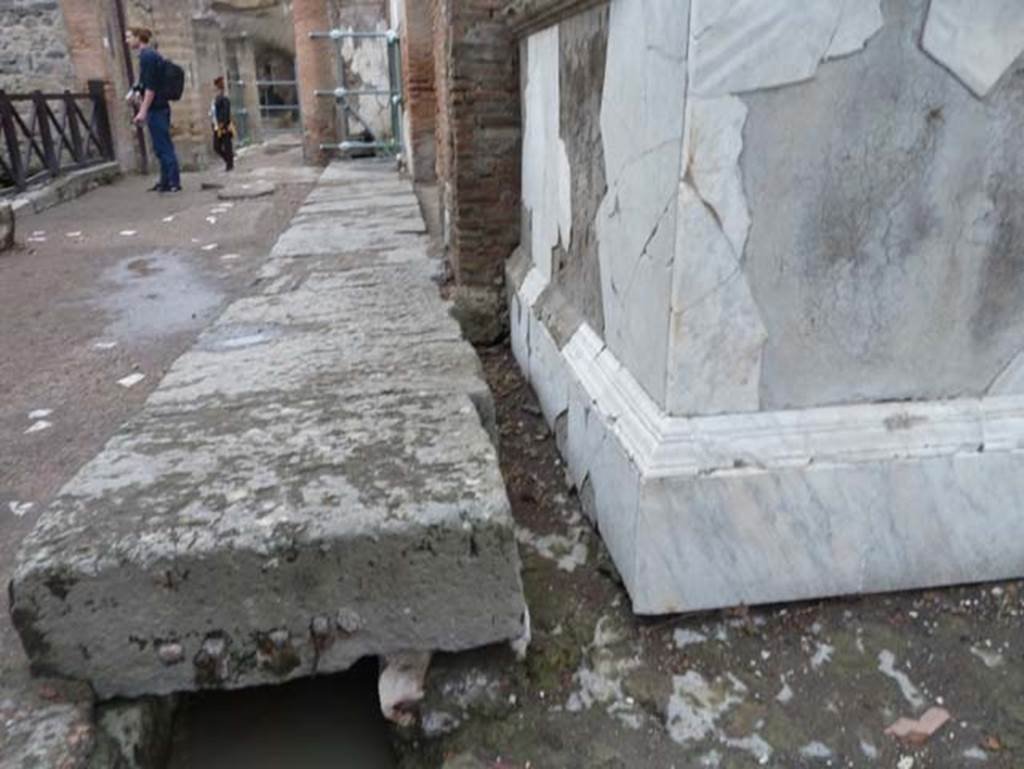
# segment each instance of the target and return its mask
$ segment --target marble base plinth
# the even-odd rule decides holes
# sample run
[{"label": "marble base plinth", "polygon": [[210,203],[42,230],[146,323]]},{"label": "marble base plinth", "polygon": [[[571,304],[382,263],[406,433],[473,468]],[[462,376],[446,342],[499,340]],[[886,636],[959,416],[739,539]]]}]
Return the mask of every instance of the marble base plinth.
[{"label": "marble base plinth", "polygon": [[591,513],[613,557],[639,614],[659,614],[1011,578],[1024,575],[1024,396],[851,405],[797,410],[679,418],[663,413],[585,323],[559,351],[534,309],[536,298],[528,275],[511,299],[513,349],[552,424],[565,417],[563,451],[574,482],[592,502]]}]

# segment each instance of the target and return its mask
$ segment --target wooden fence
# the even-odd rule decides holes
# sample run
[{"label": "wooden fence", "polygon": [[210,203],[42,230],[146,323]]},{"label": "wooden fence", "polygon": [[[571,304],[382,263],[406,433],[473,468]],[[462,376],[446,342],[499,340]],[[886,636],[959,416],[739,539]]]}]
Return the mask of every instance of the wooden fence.
[{"label": "wooden fence", "polygon": [[52,179],[63,173],[116,159],[104,92],[104,83],[90,80],[88,93],[45,94],[39,91],[29,94],[10,94],[0,91],[0,191],[11,188],[21,190],[36,182]]}]

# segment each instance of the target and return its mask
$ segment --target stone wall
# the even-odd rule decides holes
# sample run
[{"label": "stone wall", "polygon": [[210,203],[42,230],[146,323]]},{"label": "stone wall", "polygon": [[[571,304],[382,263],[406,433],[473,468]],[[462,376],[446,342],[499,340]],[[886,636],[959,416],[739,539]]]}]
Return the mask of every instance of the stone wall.
[{"label": "stone wall", "polygon": [[641,612],[673,611],[1019,575],[1020,558],[990,542],[1024,536],[1019,448],[1024,443],[1024,261],[1019,256],[1024,146],[1024,19],[1005,3],[930,0],[613,0],[604,6],[578,0],[518,0],[510,11],[523,37],[522,248],[509,268],[511,344],[563,446],[569,468]]},{"label": "stone wall", "polygon": [[49,92],[59,92],[75,86],[74,72],[68,46],[66,28],[58,0],[0,0],[0,89],[10,92],[29,92],[37,89]]},{"label": "stone wall", "polygon": [[[205,105],[208,113],[216,94],[216,89],[212,83],[217,76],[228,77],[227,60],[222,30],[216,19],[209,17],[193,19],[193,30],[197,68],[197,87],[200,105]],[[212,143],[212,132],[208,128],[208,134]],[[207,126],[211,125],[208,118]]]}]

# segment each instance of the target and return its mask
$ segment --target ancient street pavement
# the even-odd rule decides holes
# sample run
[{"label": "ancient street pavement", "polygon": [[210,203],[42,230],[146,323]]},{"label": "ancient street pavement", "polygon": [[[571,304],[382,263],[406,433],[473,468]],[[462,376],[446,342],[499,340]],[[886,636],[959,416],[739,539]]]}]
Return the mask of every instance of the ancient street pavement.
[{"label": "ancient street pavement", "polygon": [[[19,552],[10,592],[13,619],[35,670],[88,682],[101,700],[213,687],[234,688],[345,669],[366,655],[404,666],[410,654],[460,650],[518,638],[526,629],[517,547],[495,449],[494,407],[475,355],[439,294],[440,262],[428,256],[428,240],[416,197],[385,160],[329,166],[251,284],[171,367],[140,409],[66,485],[41,516]],[[389,697],[381,683],[381,707],[396,720],[405,700]],[[198,322],[203,311],[195,287],[180,299]],[[124,389],[141,384],[141,370],[118,381]],[[211,254],[220,247],[200,242],[199,250]]]},{"label": "ancient street pavement", "polygon": [[[10,579],[17,547],[58,490],[142,404],[167,369],[232,298],[248,289],[275,239],[310,188],[319,171],[301,166],[301,151],[287,139],[245,152],[233,177],[217,171],[185,175],[185,193],[165,198],[145,191],[152,181],[133,175],[57,208],[18,218],[18,248],[0,255],[0,327],[4,336],[0,370],[0,583]],[[10,720],[7,750],[46,718],[52,719],[58,744],[85,710],[77,712],[50,681],[29,682],[24,653],[5,612],[0,619],[0,732]],[[213,191],[200,190],[202,181],[224,184],[229,180],[239,184],[273,180],[277,188],[274,196],[224,205]]]}]

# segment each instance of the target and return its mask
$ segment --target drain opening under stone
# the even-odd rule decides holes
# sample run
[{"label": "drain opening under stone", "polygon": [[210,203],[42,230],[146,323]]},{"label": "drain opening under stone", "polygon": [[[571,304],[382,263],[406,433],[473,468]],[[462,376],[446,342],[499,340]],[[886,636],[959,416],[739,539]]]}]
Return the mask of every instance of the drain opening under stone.
[{"label": "drain opening under stone", "polygon": [[207,691],[182,696],[175,720],[168,769],[276,769],[287,766],[306,769],[335,768],[341,765],[372,769],[391,769],[396,766],[389,735],[389,726],[382,714],[378,691],[379,661],[368,657],[343,673],[306,678],[283,684],[228,691]]}]

